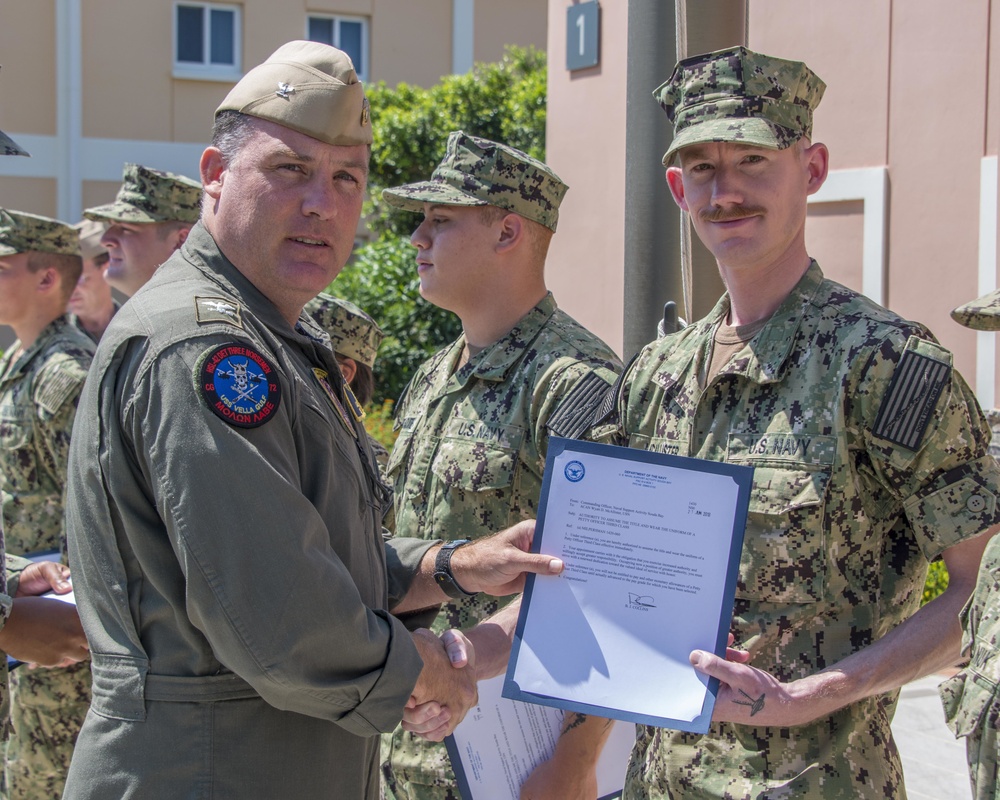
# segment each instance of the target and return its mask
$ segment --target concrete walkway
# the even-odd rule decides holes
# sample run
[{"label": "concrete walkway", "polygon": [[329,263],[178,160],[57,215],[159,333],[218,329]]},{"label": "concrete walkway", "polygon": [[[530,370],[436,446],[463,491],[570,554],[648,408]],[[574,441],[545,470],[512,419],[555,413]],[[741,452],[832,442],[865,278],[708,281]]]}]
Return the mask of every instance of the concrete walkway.
[{"label": "concrete walkway", "polygon": [[892,725],[893,733],[901,754],[908,800],[972,800],[966,760],[964,740],[956,740],[946,726],[937,688],[944,677],[933,675],[918,680],[904,686]]}]

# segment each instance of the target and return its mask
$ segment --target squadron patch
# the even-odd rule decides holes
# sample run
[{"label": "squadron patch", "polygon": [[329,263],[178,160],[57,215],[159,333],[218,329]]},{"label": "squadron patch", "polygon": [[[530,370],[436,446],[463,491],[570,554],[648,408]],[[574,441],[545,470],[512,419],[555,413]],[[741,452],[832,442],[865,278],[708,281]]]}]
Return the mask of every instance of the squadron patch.
[{"label": "squadron patch", "polygon": [[279,407],[281,390],[276,371],[267,358],[253,348],[237,343],[232,343],[207,350],[200,358],[195,368],[195,380],[208,407],[223,420],[238,427],[251,428],[261,426],[272,417]]},{"label": "squadron patch", "polygon": [[904,353],[894,371],[889,388],[880,406],[872,432],[877,436],[912,451],[918,450],[939,398],[951,375],[951,365],[908,349]]}]

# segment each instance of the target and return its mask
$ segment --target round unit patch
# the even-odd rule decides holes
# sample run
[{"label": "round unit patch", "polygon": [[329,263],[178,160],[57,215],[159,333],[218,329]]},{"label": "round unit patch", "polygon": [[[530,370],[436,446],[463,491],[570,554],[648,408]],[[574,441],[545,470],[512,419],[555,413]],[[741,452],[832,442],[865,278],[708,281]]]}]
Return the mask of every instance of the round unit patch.
[{"label": "round unit patch", "polygon": [[208,406],[216,415],[232,425],[247,428],[257,427],[268,421],[276,412],[280,403],[280,386],[274,366],[260,353],[252,347],[234,343],[210,349],[202,355],[195,369],[195,379]]}]

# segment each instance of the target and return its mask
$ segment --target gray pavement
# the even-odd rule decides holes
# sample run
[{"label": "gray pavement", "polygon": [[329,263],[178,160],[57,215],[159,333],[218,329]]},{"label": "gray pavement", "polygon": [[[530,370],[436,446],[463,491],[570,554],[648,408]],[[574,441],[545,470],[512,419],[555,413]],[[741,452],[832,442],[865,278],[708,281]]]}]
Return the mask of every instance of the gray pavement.
[{"label": "gray pavement", "polygon": [[932,675],[903,686],[892,726],[893,734],[901,754],[908,800],[972,800],[966,761],[964,740],[956,740],[946,725],[937,687],[944,678],[938,675]]}]

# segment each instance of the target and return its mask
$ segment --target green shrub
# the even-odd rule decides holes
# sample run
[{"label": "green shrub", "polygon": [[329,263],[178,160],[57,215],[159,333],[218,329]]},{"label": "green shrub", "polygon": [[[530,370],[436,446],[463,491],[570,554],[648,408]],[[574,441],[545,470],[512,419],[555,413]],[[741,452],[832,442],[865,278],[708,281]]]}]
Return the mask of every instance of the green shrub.
[{"label": "green shrub", "polygon": [[449,76],[429,89],[402,84],[392,89],[382,82],[365,88],[371,105],[374,138],[369,178],[370,199],[366,205],[367,225],[380,238],[360,248],[328,291],[356,303],[374,317],[386,333],[375,367],[375,405],[398,398],[415,370],[424,360],[461,333],[459,318],[424,301],[419,295],[414,249],[409,244],[409,236],[420,220],[417,214],[390,208],[381,199],[381,189],[428,179],[444,153],[449,132],[457,129],[511,145],[543,160],[545,152],[546,87],[545,53],[510,46],[499,63],[478,64],[467,74]]},{"label": "green shrub", "polygon": [[418,366],[431,355],[460,334],[461,324],[457,317],[428,303],[420,297],[415,261],[416,252],[406,238],[387,235],[376,242],[362,247],[330,288],[330,293],[353,301],[376,319],[385,334],[375,365],[375,404],[397,399]]},{"label": "green shrub", "polygon": [[393,401],[389,398],[379,404],[373,403],[366,407],[366,416],[364,422],[365,427],[368,433],[390,451],[397,437],[393,429]]},{"label": "green shrub", "polygon": [[424,89],[403,83],[392,89],[383,82],[366,88],[372,111],[373,141],[369,183],[371,190],[367,211],[369,228],[374,232],[409,236],[415,223],[414,214],[387,207],[381,197],[381,189],[427,179],[444,154],[448,133],[458,129],[518,148],[540,159],[544,159],[546,110],[546,60],[543,52],[509,46],[500,62],[476,65],[469,73],[448,76],[431,88]]},{"label": "green shrub", "polygon": [[948,574],[947,569],[943,561],[938,560],[931,563],[924,589],[922,599],[922,605],[926,603],[943,593],[948,585]]}]

